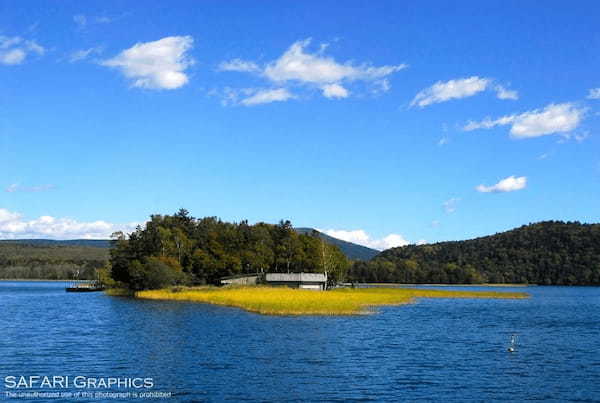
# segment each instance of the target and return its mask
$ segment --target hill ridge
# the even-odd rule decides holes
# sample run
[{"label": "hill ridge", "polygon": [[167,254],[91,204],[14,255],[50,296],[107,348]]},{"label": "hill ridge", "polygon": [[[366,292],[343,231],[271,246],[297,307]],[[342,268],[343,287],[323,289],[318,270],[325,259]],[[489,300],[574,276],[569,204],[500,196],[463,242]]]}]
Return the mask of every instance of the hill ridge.
[{"label": "hill ridge", "polygon": [[369,263],[353,265],[351,275],[355,280],[362,281],[420,283],[530,283],[550,285],[600,285],[600,224],[583,224],[579,222],[542,221],[495,234],[463,241],[448,241],[417,246],[411,245],[385,250]]}]

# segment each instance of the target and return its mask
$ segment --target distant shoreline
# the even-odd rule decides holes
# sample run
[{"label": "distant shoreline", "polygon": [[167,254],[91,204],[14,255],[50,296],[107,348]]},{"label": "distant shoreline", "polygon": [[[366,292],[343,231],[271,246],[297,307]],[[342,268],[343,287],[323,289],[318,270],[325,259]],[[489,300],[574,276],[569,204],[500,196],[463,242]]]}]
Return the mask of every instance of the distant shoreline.
[{"label": "distant shoreline", "polygon": [[494,287],[522,287],[537,286],[537,284],[508,283],[493,283],[471,284],[460,283],[454,284],[446,284],[424,283],[358,283],[359,285],[364,284],[364,285],[379,286],[429,286],[444,287],[467,286]]},{"label": "distant shoreline", "polygon": [[17,281],[22,282],[81,282],[92,281],[90,280],[71,280],[67,279],[63,280],[40,279],[0,279],[0,282],[13,282]]},{"label": "distant shoreline", "polygon": [[[358,285],[379,286],[396,286],[400,287],[411,286],[425,286],[448,287],[464,286],[466,287],[470,286],[491,287],[524,287],[537,286],[537,284],[526,284],[500,283],[496,284],[492,283],[476,284],[431,284],[409,283],[357,283]],[[0,279],[0,282],[9,282],[13,281],[28,282],[81,282],[92,281],[90,280],[71,280],[67,279],[63,280],[29,279]]]}]

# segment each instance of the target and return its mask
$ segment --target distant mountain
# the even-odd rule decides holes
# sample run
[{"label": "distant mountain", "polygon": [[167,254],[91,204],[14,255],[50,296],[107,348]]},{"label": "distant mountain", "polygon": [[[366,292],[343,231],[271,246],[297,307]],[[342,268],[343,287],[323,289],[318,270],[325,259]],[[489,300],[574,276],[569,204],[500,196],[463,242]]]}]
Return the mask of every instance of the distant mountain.
[{"label": "distant mountain", "polygon": [[412,245],[386,250],[368,263],[357,262],[352,268],[350,275],[354,281],[416,283],[528,283],[546,285],[600,285],[600,224],[583,224],[576,222],[547,221],[523,226],[506,232],[470,240],[446,242],[418,246]]},{"label": "distant mountain", "polygon": [[102,267],[107,263],[109,258],[108,241],[95,241],[85,240],[65,241],[43,240],[38,239],[34,240],[0,240],[0,279],[49,279],[53,280],[64,279],[95,279],[95,269]]},{"label": "distant mountain", "polygon": [[322,239],[329,243],[339,247],[339,248],[350,260],[357,260],[368,261],[380,253],[378,250],[373,249],[360,245],[338,239],[318,231],[311,228],[295,228],[295,231],[301,234],[311,235],[313,231]]}]

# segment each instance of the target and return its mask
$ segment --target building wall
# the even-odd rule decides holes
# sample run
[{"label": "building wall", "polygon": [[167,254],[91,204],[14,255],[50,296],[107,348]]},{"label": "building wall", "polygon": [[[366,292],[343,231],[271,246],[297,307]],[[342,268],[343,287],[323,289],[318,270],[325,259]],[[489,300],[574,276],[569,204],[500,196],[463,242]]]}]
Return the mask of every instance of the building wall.
[{"label": "building wall", "polygon": [[305,289],[316,290],[325,290],[325,282],[310,282],[288,281],[268,281],[267,284],[271,286],[285,287]]},{"label": "building wall", "polygon": [[221,284],[228,285],[253,285],[257,284],[257,282],[258,276],[244,276],[246,277],[241,277],[230,279],[225,279],[221,280]]}]

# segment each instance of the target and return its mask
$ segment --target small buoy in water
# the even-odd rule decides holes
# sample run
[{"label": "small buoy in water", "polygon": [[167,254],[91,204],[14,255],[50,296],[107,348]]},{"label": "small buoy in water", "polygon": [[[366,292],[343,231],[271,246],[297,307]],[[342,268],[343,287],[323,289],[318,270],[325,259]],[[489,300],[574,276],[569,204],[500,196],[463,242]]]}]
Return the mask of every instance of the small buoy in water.
[{"label": "small buoy in water", "polygon": [[515,352],[516,350],[516,342],[517,338],[516,334],[512,334],[514,335],[511,335],[510,345],[507,349],[508,352]]}]

